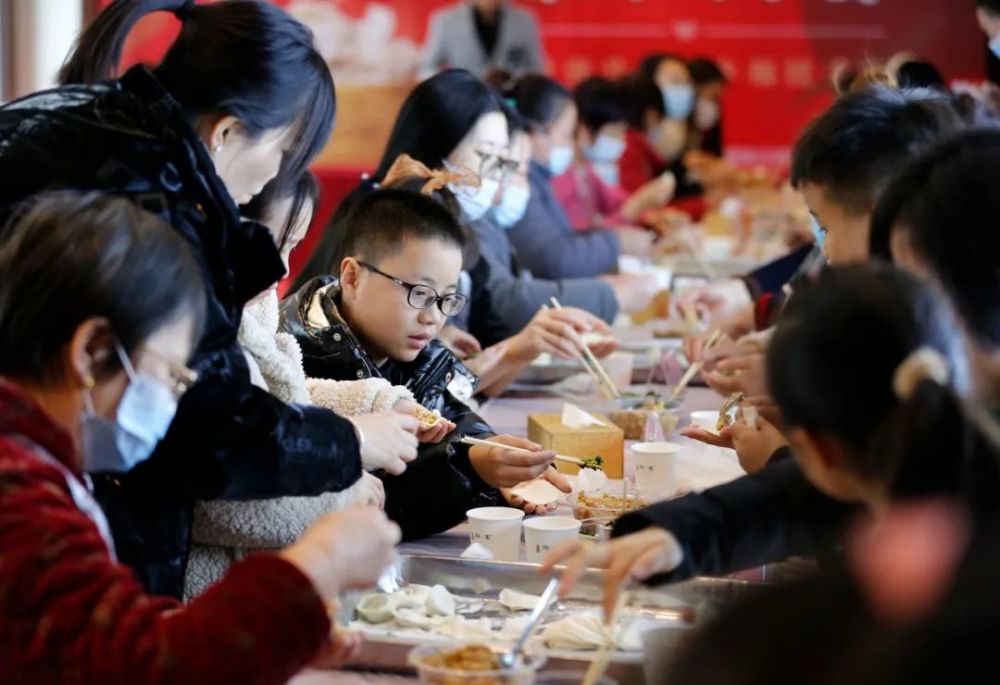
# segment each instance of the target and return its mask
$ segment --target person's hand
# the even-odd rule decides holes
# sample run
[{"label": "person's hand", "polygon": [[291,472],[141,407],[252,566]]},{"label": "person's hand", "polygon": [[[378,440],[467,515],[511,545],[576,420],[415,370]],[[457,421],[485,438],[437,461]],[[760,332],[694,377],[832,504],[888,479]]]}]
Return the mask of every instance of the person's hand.
[{"label": "person's hand", "polygon": [[765,419],[779,428],[782,424],[782,419],[780,411],[774,399],[767,395],[747,396],[742,403],[743,407],[751,406],[755,408],[759,416]]},{"label": "person's hand", "polygon": [[400,528],[388,519],[382,511],[373,507],[352,507],[341,511],[325,515],[310,526],[297,542],[281,551],[279,555],[294,565],[311,580],[318,593],[325,602],[335,599],[339,592],[350,589],[360,589],[372,586],[395,557],[395,547],[401,536]]},{"label": "person's hand", "polygon": [[422,408],[417,403],[407,400],[401,400],[394,405],[394,409],[400,413],[412,416],[418,420],[418,427],[416,435],[419,442],[425,444],[435,444],[440,442],[456,428],[456,424],[442,417],[434,425],[429,426],[419,421],[419,413]]},{"label": "person's hand", "polygon": [[572,307],[564,307],[560,309],[552,309],[545,307],[539,311],[526,328],[508,340],[508,354],[515,360],[532,361],[540,354],[545,352],[564,359],[577,359],[582,356],[584,347],[582,334],[594,332],[611,338],[611,329],[604,321],[586,311]]},{"label": "person's hand", "polygon": [[586,345],[594,356],[600,359],[604,358],[608,356],[618,349],[619,345],[618,340],[612,337],[604,336],[596,340],[585,340]]},{"label": "person's hand", "polygon": [[767,420],[758,416],[756,420],[756,427],[749,425],[743,417],[738,418],[731,427],[732,441],[741,466],[746,473],[753,474],[764,468],[777,450],[789,444],[777,428]]},{"label": "person's hand", "polygon": [[552,463],[556,454],[551,451],[542,451],[541,446],[526,439],[508,435],[489,437],[489,441],[532,451],[528,453],[478,445],[469,448],[469,459],[480,478],[494,487],[503,488],[511,488],[523,482],[532,480],[544,473]]},{"label": "person's hand", "polygon": [[[542,515],[556,510],[559,502],[553,502],[546,505],[539,505],[528,502],[522,498],[513,494],[510,488],[501,488],[501,493],[510,506],[516,508],[520,508],[530,515]],[[560,473],[553,468],[549,468],[543,473],[541,477],[549,482],[562,492],[568,494],[572,492],[572,487],[564,475]]]},{"label": "person's hand", "polygon": [[727,396],[740,392],[747,396],[767,395],[767,389],[765,355],[759,354],[753,354],[721,360],[715,365],[713,371],[703,374],[705,381],[710,387],[723,396]]},{"label": "person's hand", "polygon": [[323,645],[311,664],[310,668],[321,670],[335,670],[341,668],[359,657],[364,643],[363,633],[356,631],[351,631],[336,626],[330,640]]},{"label": "person's hand", "polygon": [[626,312],[637,312],[646,308],[661,289],[659,280],[655,274],[649,273],[623,273],[603,276],[599,278],[612,286],[621,309]]},{"label": "person's hand", "polygon": [[447,348],[461,360],[480,353],[482,349],[481,345],[475,337],[453,325],[448,324],[439,332],[438,337]]},{"label": "person's hand", "polygon": [[676,191],[677,183],[675,175],[670,172],[667,172],[644,184],[631,195],[629,199],[634,205],[634,210],[638,216],[647,210],[665,206],[672,200]]},{"label": "person's hand", "polygon": [[417,457],[418,440],[417,435],[420,429],[420,423],[414,416],[392,411],[350,417],[352,421],[362,434],[361,457],[363,466],[367,470],[381,469],[392,475],[398,475],[406,471],[406,465]]},{"label": "person's hand", "polygon": [[609,619],[616,604],[618,595],[624,585],[631,580],[644,580],[654,575],[674,570],[683,560],[683,552],[676,538],[668,531],[659,527],[650,527],[640,532],[614,539],[606,543],[597,544],[588,541],[576,540],[565,541],[552,550],[542,563],[539,572],[546,575],[558,564],[566,561],[566,568],[561,578],[558,593],[560,597],[566,597],[586,568],[604,568],[604,590],[603,605],[605,618]]},{"label": "person's hand", "polygon": [[463,364],[474,374],[480,378],[487,375],[495,369],[503,360],[508,350],[508,345],[507,341],[503,341],[484,350],[480,353],[463,360]]},{"label": "person's hand", "polygon": [[657,235],[655,232],[633,227],[621,227],[614,229],[619,241],[620,254],[629,255],[641,257],[649,255],[651,251]]},{"label": "person's hand", "polygon": [[701,428],[691,426],[683,429],[679,432],[682,436],[710,445],[723,448],[733,449],[732,433],[730,427],[725,428],[717,434],[713,433]]}]

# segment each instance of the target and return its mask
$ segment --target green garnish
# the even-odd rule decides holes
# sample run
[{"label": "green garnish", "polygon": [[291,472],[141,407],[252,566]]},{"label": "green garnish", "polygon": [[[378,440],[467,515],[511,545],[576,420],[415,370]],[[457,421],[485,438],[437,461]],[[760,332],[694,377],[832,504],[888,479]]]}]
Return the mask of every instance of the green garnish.
[{"label": "green garnish", "polygon": [[595,456],[593,457],[586,457],[582,458],[582,468],[587,468],[597,470],[603,470],[604,461],[602,456]]}]

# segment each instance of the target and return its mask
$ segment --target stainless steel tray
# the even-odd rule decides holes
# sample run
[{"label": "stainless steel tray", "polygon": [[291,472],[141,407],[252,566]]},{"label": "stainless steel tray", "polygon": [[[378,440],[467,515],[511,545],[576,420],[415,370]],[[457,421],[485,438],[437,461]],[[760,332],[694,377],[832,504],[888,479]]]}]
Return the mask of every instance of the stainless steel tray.
[{"label": "stainless steel tray", "polygon": [[[656,654],[648,655],[643,652],[616,652],[607,672],[622,684],[645,682],[643,663],[661,663],[664,650],[672,650],[675,643],[701,617],[746,591],[751,584],[741,581],[701,578],[658,589],[636,588],[632,590],[629,607],[621,612],[622,621],[640,621],[644,634],[656,638],[644,641]],[[540,575],[536,564],[475,561],[449,557],[402,555],[396,560],[397,578],[403,584],[443,585],[456,596],[476,599],[484,607],[470,618],[484,616],[498,619],[514,615],[499,605],[497,598],[501,589],[509,588],[532,594],[541,594],[548,579]],[[407,654],[412,647],[420,644],[448,642],[448,638],[432,635],[421,636],[391,634],[377,626],[367,630],[364,651],[352,666],[371,670],[408,671]],[[572,611],[600,607],[603,580],[597,571],[586,571],[571,594],[552,610],[552,621]],[[547,658],[545,669],[585,670],[594,652],[545,650]],[[356,603],[365,593],[350,593],[343,596],[337,622],[347,624],[354,620]]]}]

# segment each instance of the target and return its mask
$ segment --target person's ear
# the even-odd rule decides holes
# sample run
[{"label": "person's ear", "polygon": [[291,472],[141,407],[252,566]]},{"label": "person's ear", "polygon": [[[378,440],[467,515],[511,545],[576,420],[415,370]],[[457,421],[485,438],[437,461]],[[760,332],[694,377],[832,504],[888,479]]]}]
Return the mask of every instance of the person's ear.
[{"label": "person's ear", "polygon": [[847,458],[843,448],[837,441],[825,435],[804,428],[795,428],[791,430],[792,440],[796,447],[796,452],[800,457],[805,456],[827,470],[836,470],[842,468]]},{"label": "person's ear", "polygon": [[219,154],[224,150],[226,145],[232,138],[234,134],[242,129],[242,125],[238,119],[231,115],[220,115],[207,118],[201,128],[202,140],[213,154]]},{"label": "person's ear", "polygon": [[74,332],[67,346],[64,367],[68,372],[68,381],[76,386],[89,389],[94,387],[101,371],[107,368],[109,361],[114,354],[115,337],[106,318],[93,317],[82,322]]},{"label": "person's ear", "polygon": [[645,108],[643,115],[644,128],[648,130],[659,124],[661,116],[657,109],[653,107]]},{"label": "person's ear", "polygon": [[346,296],[354,297],[358,287],[363,269],[355,258],[351,257],[346,257],[341,261],[340,272],[340,284],[342,292]]}]

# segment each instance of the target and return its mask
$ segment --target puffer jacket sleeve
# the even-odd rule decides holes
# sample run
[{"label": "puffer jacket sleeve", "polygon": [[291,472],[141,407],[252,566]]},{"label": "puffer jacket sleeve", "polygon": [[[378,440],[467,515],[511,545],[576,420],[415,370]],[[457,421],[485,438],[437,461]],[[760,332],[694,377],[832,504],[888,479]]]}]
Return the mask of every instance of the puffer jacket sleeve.
[{"label": "puffer jacket sleeve", "polygon": [[503,499],[499,491],[481,479],[469,460],[467,446],[457,442],[463,436],[486,438],[495,434],[487,423],[463,402],[446,392],[443,397],[443,405],[439,409],[444,417],[456,424],[456,429],[439,444],[422,446],[416,459],[401,476],[382,475],[386,496],[386,514],[401,527],[404,540],[413,540],[446,531],[465,520],[465,512],[475,507],[503,505]]}]

